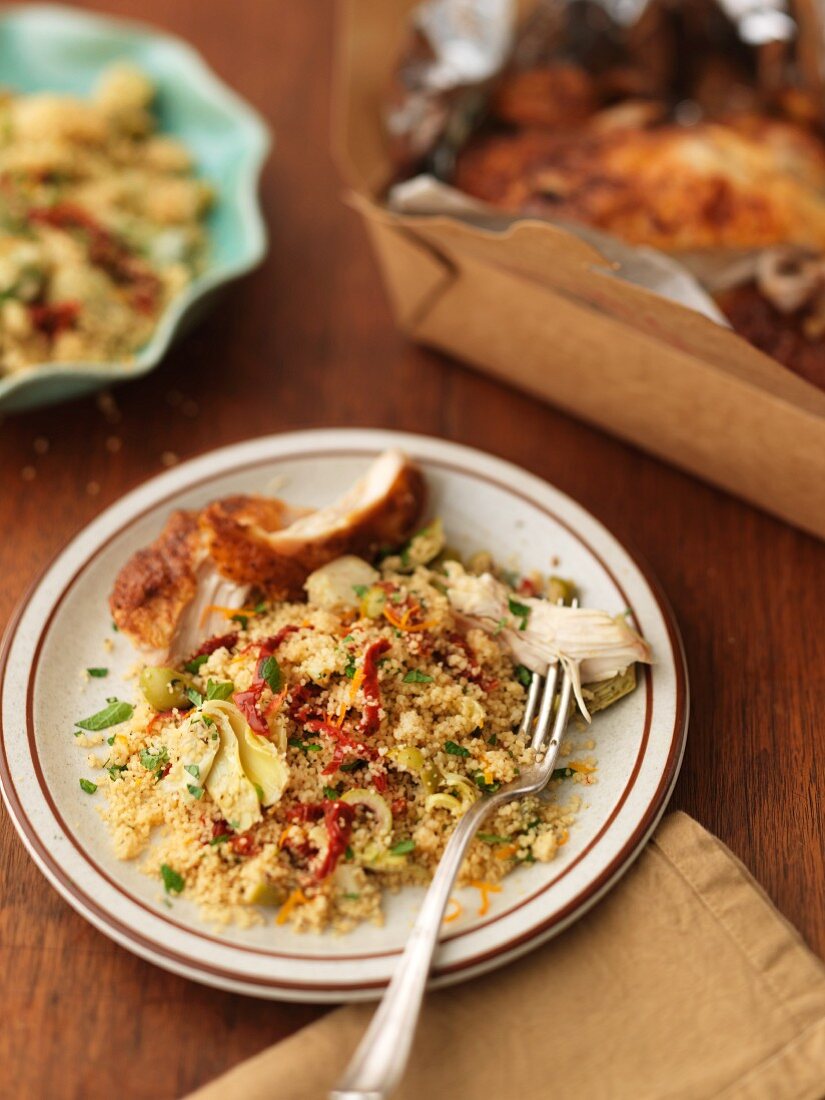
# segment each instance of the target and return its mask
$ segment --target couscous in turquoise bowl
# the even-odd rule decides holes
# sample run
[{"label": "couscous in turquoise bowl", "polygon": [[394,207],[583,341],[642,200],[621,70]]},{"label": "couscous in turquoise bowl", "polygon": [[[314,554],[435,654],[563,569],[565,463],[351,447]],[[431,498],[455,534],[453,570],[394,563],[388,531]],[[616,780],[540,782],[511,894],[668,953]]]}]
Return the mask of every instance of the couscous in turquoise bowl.
[{"label": "couscous in turquoise bowl", "polygon": [[131,61],[145,71],[157,88],[156,111],[161,131],[182,141],[193,156],[197,173],[211,184],[217,197],[206,223],[209,239],[208,259],[202,273],[166,307],[149,341],[128,362],[106,363],[81,362],[45,363],[0,377],[0,414],[66,400],[145,374],[158,364],[175,338],[198,318],[218,288],[259,265],[267,250],[267,236],[257,196],[259,175],[270,146],[270,134],[260,116],[215,76],[198,54],[182,40],[140,24],[87,14],[57,5],[31,5],[0,8],[0,70],[3,85],[18,93],[49,92],[89,96],[105,67],[116,61]]}]

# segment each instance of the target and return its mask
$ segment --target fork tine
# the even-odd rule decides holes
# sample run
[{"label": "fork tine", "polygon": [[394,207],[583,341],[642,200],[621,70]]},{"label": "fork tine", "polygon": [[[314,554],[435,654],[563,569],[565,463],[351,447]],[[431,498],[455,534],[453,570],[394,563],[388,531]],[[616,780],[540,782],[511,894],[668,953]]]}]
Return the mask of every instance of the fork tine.
[{"label": "fork tine", "polygon": [[519,735],[526,736],[530,733],[538,702],[543,680],[537,673],[533,673],[528,690],[528,695],[522,720],[519,729]]},{"label": "fork tine", "polygon": [[544,689],[534,731],[531,742],[533,748],[538,750],[545,741],[552,713],[553,702],[556,691],[558,676],[558,663],[548,666]]}]

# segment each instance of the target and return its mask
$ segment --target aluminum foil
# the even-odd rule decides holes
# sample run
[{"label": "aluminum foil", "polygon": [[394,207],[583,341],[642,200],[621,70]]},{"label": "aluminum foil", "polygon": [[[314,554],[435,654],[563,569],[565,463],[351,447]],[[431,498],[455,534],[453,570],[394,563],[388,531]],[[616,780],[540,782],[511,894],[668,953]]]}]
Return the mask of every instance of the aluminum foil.
[{"label": "aluminum foil", "polygon": [[[401,214],[448,214],[489,230],[504,230],[519,219],[478,202],[443,181],[450,177],[454,155],[481,119],[489,85],[508,62],[525,67],[539,62],[561,37],[574,41],[579,56],[590,46],[586,36],[607,36],[620,43],[630,38],[661,0],[589,0],[590,15],[595,9],[603,18],[573,17],[575,5],[567,0],[540,0],[516,34],[518,0],[428,0],[415,9],[414,25],[425,47],[402,71],[403,90],[387,113],[387,126],[395,144],[398,164],[427,162],[427,171],[390,187],[387,206]],[[544,218],[594,246],[607,261],[602,271],[682,304],[729,328],[710,292],[752,279],[758,256],[751,254],[685,257],[680,262],[648,246],[633,246],[590,226]],[[758,80],[772,82],[801,35],[784,0],[715,0],[736,31],[740,41],[755,52]],[[797,0],[806,7],[807,57],[800,44],[800,64],[810,79],[816,79],[825,49],[810,50],[811,35],[821,31],[819,0]]]}]

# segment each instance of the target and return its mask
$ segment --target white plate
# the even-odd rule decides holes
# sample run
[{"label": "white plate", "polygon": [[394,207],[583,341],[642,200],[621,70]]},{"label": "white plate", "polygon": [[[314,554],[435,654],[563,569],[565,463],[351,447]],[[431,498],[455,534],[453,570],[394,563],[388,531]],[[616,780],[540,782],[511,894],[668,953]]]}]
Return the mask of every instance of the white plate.
[{"label": "white plate", "polygon": [[[681,763],[687,723],[687,683],[682,650],[672,616],[642,566],[590,514],[542,481],[489,455],[431,438],[367,430],[328,430],[272,436],[212,452],[153,479],[108,509],[69,544],[27,597],[7,632],[0,662],[0,779],[6,804],[22,840],[47,878],[75,909],[116,942],[162,967],[214,986],[265,997],[319,1002],[375,998],[390,976],[423,893],[410,887],[389,898],[384,927],[363,926],[348,936],[298,934],[272,923],[246,930],[208,927],[185,897],[165,906],[156,881],[114,858],[93,798],[80,791],[78,777],[90,774],[84,750],[75,745],[71,728],[79,715],[97,710],[136,658],[128,640],[112,633],[107,599],[116,571],[134,549],[152,540],[174,507],[197,507],[222,494],[273,490],[298,504],[322,506],[352,482],[374,454],[391,445],[401,446],[424,465],[431,491],[430,513],[443,516],[451,544],[466,553],[483,547],[528,569],[553,570],[577,580],[587,603],[618,613],[628,608],[653,649],[656,665],[642,674],[639,690],[593,721],[599,783],[585,788],[587,804],[554,862],[523,867],[507,878],[485,917],[478,917],[478,894],[470,888],[459,893],[465,914],[448,927],[436,961],[433,984],[449,984],[503,964],[562,930],[594,903],[630,865],[662,814]],[[83,667],[109,666],[110,677],[83,683]],[[103,650],[106,638],[113,640],[114,652]]]}]

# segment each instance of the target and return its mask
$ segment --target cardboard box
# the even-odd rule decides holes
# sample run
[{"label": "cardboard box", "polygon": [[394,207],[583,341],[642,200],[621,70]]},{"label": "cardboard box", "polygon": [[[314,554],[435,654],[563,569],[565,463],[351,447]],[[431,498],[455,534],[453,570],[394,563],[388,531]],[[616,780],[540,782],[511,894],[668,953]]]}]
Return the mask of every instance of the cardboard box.
[{"label": "cardboard box", "polygon": [[825,539],[825,393],[794,374],[732,332],[689,309],[613,277],[602,255],[568,232],[538,220],[522,219],[502,234],[484,231],[450,217],[397,215],[386,210],[381,201],[392,171],[381,116],[386,90],[405,37],[408,13],[416,0],[344,0],[338,32],[338,70],[334,140],[342,170],[351,187],[350,200],[364,219],[398,323],[412,339],[449,353],[546,400],[732,492],[817,536]]}]

